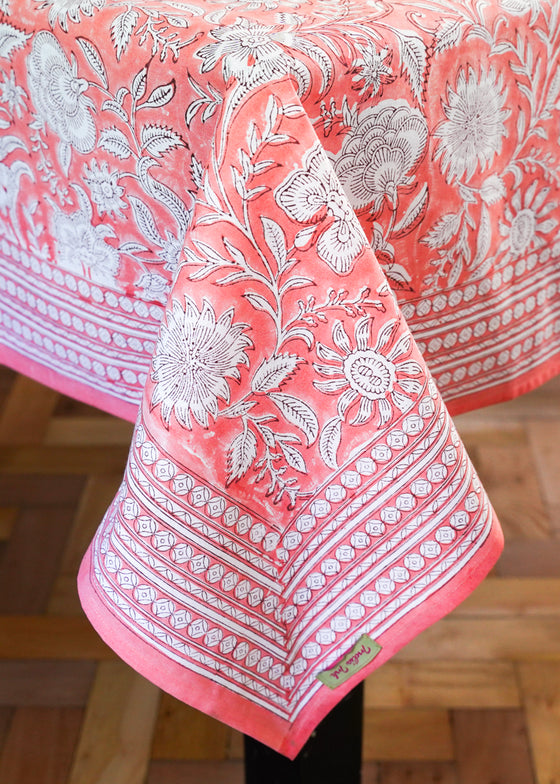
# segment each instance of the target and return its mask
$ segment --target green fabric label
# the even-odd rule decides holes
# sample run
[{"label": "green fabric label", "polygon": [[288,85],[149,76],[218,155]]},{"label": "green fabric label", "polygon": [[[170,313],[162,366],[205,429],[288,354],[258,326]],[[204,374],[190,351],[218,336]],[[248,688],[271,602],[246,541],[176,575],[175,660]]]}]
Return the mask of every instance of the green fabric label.
[{"label": "green fabric label", "polygon": [[331,668],[320,673],[316,676],[319,680],[330,688],[334,689],[346,681],[374,659],[382,649],[380,645],[371,639],[368,635],[364,634],[358,640],[349,652]]}]

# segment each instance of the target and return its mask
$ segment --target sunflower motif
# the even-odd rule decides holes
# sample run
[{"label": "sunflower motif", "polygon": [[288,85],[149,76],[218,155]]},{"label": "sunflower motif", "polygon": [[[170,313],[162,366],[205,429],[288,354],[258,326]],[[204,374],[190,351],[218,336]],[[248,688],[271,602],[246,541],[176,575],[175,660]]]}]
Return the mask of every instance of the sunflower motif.
[{"label": "sunflower motif", "polygon": [[499,253],[504,251],[514,257],[518,257],[527,253],[532,249],[538,249],[544,246],[547,241],[543,235],[548,234],[558,225],[558,220],[551,218],[547,218],[548,214],[558,206],[557,201],[546,201],[550,188],[546,187],[537,192],[538,183],[536,179],[527,190],[523,198],[519,190],[515,191],[511,200],[511,208],[506,206],[504,212],[508,224],[500,222],[500,233],[504,239],[499,248]]},{"label": "sunflower motif", "polygon": [[274,28],[241,17],[233,24],[214,29],[210,33],[216,42],[208,44],[199,49],[195,54],[203,60],[201,72],[207,72],[215,68],[218,62],[222,58],[222,72],[225,80],[233,76],[243,84],[250,85],[286,72],[286,56],[283,49],[277,41],[278,33],[274,34]]},{"label": "sunflower motif", "polygon": [[503,88],[502,77],[496,81],[492,68],[487,75],[482,69],[479,77],[470,66],[467,73],[461,68],[458,74],[455,90],[448,83],[447,90],[447,103],[442,104],[447,119],[439,125],[435,132],[435,136],[441,139],[436,158],[441,158],[441,167],[449,182],[456,178],[470,180],[478,167],[482,170],[491,164],[495,156],[502,151],[502,139],[507,133],[504,122],[510,114],[509,110],[504,108],[507,97],[507,89]]},{"label": "sunflower motif", "polygon": [[385,426],[392,418],[393,406],[404,412],[414,404],[409,395],[418,394],[423,387],[418,380],[403,376],[419,376],[423,371],[418,362],[405,358],[411,350],[411,334],[407,331],[399,334],[397,319],[390,320],[380,330],[374,345],[370,346],[371,317],[367,316],[356,321],[354,331],[354,348],[341,320],[333,324],[332,337],[337,350],[317,342],[317,355],[324,363],[314,363],[315,371],[329,380],[312,382],[318,390],[327,394],[340,395],[337,404],[338,417],[343,421],[351,409],[358,408],[350,424],[362,425],[372,420],[374,413],[378,425]]},{"label": "sunflower motif", "polygon": [[240,379],[238,364],[250,364],[245,350],[253,344],[244,332],[248,325],[242,323],[232,324],[234,312],[232,307],[218,318],[209,302],[204,299],[201,311],[189,297],[185,295],[185,307],[177,300],[173,300],[172,309],[167,312],[166,323],[162,325],[153,362],[152,379],[156,384],[151,403],[152,408],[161,404],[161,417],[167,428],[173,410],[179,423],[188,429],[192,429],[192,418],[203,427],[209,427],[209,416],[218,417],[218,397],[229,403],[230,391],[226,378]]}]

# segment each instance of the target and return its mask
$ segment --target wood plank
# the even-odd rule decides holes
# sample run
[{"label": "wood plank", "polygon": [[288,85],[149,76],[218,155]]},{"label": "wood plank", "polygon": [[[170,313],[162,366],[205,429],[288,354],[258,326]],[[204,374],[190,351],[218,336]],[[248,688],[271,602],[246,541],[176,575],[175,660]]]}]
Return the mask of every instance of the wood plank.
[{"label": "wood plank", "polygon": [[78,736],[83,714],[83,709],[71,707],[54,708],[40,707],[24,707],[15,710],[0,761],[0,781],[4,784],[62,784],[66,782]]},{"label": "wood plank", "polygon": [[0,661],[0,705],[35,706],[84,706],[87,700],[95,672],[95,663],[88,661]]},{"label": "wood plank", "polygon": [[443,710],[420,709],[386,710],[366,709],[364,713],[364,736],[363,759],[376,761],[419,760],[452,760],[454,754],[449,714]]},{"label": "wood plank", "polygon": [[110,446],[119,445],[129,446],[132,437],[134,425],[129,422],[108,416],[70,416],[62,417],[51,417],[43,442],[47,446],[83,446],[106,445]]},{"label": "wood plank", "polygon": [[49,613],[61,615],[81,614],[81,607],[77,591],[76,579],[81,560],[94,534],[114,496],[122,480],[122,473],[116,474],[96,474],[88,477],[66,544],[65,551],[52,588],[47,609]]},{"label": "wood plank", "polygon": [[218,763],[214,762],[159,761],[153,761],[150,766],[146,784],[244,784],[245,779],[243,763],[230,761]]},{"label": "wood plank", "polygon": [[18,506],[2,506],[0,509],[0,542],[8,541],[13,531],[19,512]]},{"label": "wood plank", "polygon": [[504,445],[498,444],[498,433],[486,434],[487,438],[492,438],[491,442],[484,443],[477,436],[475,467],[495,509],[502,526],[507,541],[514,539],[546,539],[551,531],[547,511],[544,505],[535,466],[530,449],[526,432],[522,429],[518,439]]},{"label": "wood plank", "polygon": [[66,474],[113,473],[124,469],[128,452],[125,446],[59,447],[32,446],[28,447],[11,447],[7,446],[0,454],[0,469],[4,474],[39,473],[47,470],[52,474]]},{"label": "wood plank", "polygon": [[0,706],[0,759],[2,754],[10,727],[14,711],[13,708],[5,706]]},{"label": "wood plank", "polygon": [[38,616],[0,616],[0,659],[94,659],[105,660],[117,658],[115,653],[102,641],[85,616],[76,617]]},{"label": "wood plank", "polygon": [[377,777],[371,784],[459,784],[455,763],[425,762],[403,763],[397,762],[395,763],[379,763]]},{"label": "wood plank", "polygon": [[48,427],[50,417],[56,406],[59,397],[58,393],[22,375],[17,375],[0,412],[0,445],[13,445],[40,444]]},{"label": "wood plank", "polygon": [[445,618],[424,631],[397,654],[395,658],[402,661],[478,660],[501,659],[525,660],[530,659],[540,661],[560,659],[560,624],[557,618],[542,617],[498,618],[489,619],[469,618]]},{"label": "wood plank", "polygon": [[224,760],[227,756],[231,731],[228,726],[183,703],[167,694],[163,694],[153,742],[151,755],[153,759],[200,760]]},{"label": "wood plank", "polygon": [[537,467],[543,496],[550,505],[560,505],[560,421],[553,422],[530,422],[527,426],[529,441],[534,462]]},{"label": "wood plank", "polygon": [[85,480],[83,476],[77,475],[50,475],[48,463],[41,467],[41,473],[14,475],[5,475],[0,473],[0,497],[3,505],[19,507],[32,503],[33,506],[50,506],[75,505],[78,501],[83,490]]},{"label": "wood plank", "polygon": [[520,701],[514,666],[511,662],[491,661],[430,661],[398,662],[390,661],[366,679],[365,692],[365,704],[367,708],[416,707],[421,708],[519,707]]},{"label": "wood plank", "polygon": [[519,665],[519,671],[531,744],[537,784],[560,784],[560,663],[542,663],[527,662]]},{"label": "wood plank", "polygon": [[11,536],[4,549],[0,566],[0,614],[38,614],[46,608],[62,555],[67,534],[73,518],[73,510],[68,507],[50,507],[29,507],[22,509]]},{"label": "wood plank", "polygon": [[86,712],[81,735],[69,779],[67,784],[143,784],[147,773],[151,741],[158,710],[159,692],[157,688],[121,662],[107,662],[99,665],[98,671]]},{"label": "wood plank", "polygon": [[519,577],[488,578],[481,583],[470,596],[451,613],[452,618],[471,616],[533,616],[537,615],[550,616],[560,616],[560,571],[559,578]]},{"label": "wood plank", "polygon": [[539,577],[556,578],[560,575],[560,539],[549,539],[543,540],[524,540],[520,539],[506,542],[504,550],[494,570],[497,576],[515,576],[521,578]]},{"label": "wood plank", "polygon": [[495,711],[481,710],[458,711],[453,714],[454,735],[458,767],[460,772],[460,784],[533,784],[534,781],[527,738],[522,711],[514,710]]}]

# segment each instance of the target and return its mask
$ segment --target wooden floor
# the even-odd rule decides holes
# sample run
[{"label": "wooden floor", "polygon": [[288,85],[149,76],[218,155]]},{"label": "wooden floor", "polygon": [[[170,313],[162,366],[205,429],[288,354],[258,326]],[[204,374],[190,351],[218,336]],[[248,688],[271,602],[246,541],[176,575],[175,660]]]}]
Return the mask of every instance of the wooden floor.
[{"label": "wooden floor", "polygon": [[[0,784],[241,784],[243,776],[241,735],[168,697],[116,659],[100,641],[80,610],[75,587],[76,571],[83,552],[119,484],[132,427],[61,396],[7,370],[0,370]],[[457,424],[502,522],[507,542],[503,557],[485,583],[451,615],[421,635],[394,659],[367,680],[366,691],[364,784],[560,784],[560,378],[516,401],[457,418]]]}]

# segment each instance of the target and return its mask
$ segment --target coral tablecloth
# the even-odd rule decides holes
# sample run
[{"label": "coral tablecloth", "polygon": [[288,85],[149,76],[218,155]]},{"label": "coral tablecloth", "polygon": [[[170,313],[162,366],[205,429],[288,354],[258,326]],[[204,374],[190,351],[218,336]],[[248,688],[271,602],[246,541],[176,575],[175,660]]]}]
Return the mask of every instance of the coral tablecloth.
[{"label": "coral tablecloth", "polygon": [[84,609],[103,638],[130,664],[167,691],[293,757],[324,714],[357,682],[464,598],[490,569],[500,553],[501,532],[442,400],[455,412],[509,398],[541,383],[560,369],[560,265],[559,196],[560,4],[546,0],[424,0],[419,2],[276,0],[166,2],[99,0],[0,0],[0,291],[3,362],[75,397],[137,422],[124,481],[83,561],[79,582]]}]

